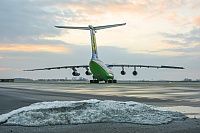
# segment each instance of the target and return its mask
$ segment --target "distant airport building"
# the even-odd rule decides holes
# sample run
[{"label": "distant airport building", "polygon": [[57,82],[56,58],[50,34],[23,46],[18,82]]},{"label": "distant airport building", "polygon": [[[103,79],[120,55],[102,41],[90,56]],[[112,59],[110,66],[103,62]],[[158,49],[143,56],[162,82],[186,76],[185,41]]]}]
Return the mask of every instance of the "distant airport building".
[{"label": "distant airport building", "polygon": [[191,82],[192,80],[193,79],[185,78],[184,81],[187,82]]}]

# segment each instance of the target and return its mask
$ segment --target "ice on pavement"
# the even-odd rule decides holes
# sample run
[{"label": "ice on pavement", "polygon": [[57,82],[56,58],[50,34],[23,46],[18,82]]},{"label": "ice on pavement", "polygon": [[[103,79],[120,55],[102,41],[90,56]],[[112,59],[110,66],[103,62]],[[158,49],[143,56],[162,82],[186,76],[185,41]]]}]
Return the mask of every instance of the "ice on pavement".
[{"label": "ice on pavement", "polygon": [[182,120],[186,119],[186,116],[179,112],[172,111],[161,109],[157,107],[136,102],[128,101],[130,102],[124,102],[108,100],[102,101],[94,99],[89,100],[77,101],[63,101],[43,102],[35,103],[28,106],[17,109],[5,114],[0,115],[0,124],[12,125],[35,126],[53,125],[64,124],[72,124],[106,122],[124,122],[128,123],[147,124],[165,124],[170,122],[174,120]]}]

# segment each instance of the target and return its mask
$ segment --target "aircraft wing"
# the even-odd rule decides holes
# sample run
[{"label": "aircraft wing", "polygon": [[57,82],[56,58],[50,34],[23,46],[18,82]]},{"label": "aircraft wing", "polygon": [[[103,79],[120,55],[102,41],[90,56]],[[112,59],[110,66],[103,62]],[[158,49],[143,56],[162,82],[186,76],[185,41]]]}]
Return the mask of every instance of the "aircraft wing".
[{"label": "aircraft wing", "polygon": [[130,68],[128,67],[140,68],[144,67],[142,68],[158,68],[156,69],[163,68],[176,69],[185,69],[182,67],[172,66],[168,66],[160,65],[162,66],[157,66],[143,65],[132,65],[122,64],[119,64],[115,65],[106,65],[109,67],[122,67],[122,68],[126,67]]},{"label": "aircraft wing", "polygon": [[86,70],[89,70],[89,65],[74,65],[70,66],[67,66],[55,67],[43,68],[39,69],[41,68],[37,69],[35,69],[25,70],[23,71],[33,71],[46,70],[60,69],[64,69],[71,68],[72,70],[76,70],[76,68],[86,68]]}]

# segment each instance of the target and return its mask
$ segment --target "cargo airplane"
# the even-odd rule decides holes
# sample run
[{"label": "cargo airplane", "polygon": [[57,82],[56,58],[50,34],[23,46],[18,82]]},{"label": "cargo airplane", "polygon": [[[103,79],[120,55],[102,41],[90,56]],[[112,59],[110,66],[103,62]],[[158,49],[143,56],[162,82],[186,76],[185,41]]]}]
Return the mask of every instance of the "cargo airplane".
[{"label": "cargo airplane", "polygon": [[127,23],[123,23],[121,24],[108,25],[100,26],[94,26],[90,25],[87,27],[81,27],[63,26],[54,26],[57,28],[73,29],[84,30],[89,30],[90,32],[91,39],[92,55],[89,65],[75,65],[56,67],[52,67],[39,69],[23,70],[26,71],[33,71],[44,70],[61,69],[65,69],[69,68],[73,70],[72,75],[75,76],[79,76],[80,74],[77,70],[77,68],[85,68],[86,70],[85,74],[88,75],[92,75],[93,79],[94,80],[90,80],[90,83],[99,83],[99,81],[105,81],[105,83],[115,83],[118,81],[114,79],[114,74],[111,68],[114,67],[120,67],[122,68],[121,73],[121,75],[125,75],[126,73],[124,69],[126,67],[130,68],[129,67],[133,68],[133,72],[132,73],[135,77],[137,74],[136,68],[161,68],[180,69],[184,69],[183,67],[169,66],[157,66],[143,65],[125,64],[119,64],[115,65],[111,64],[105,64],[99,59],[97,49],[96,39],[95,34],[97,30],[98,30],[115,27],[124,25]]}]

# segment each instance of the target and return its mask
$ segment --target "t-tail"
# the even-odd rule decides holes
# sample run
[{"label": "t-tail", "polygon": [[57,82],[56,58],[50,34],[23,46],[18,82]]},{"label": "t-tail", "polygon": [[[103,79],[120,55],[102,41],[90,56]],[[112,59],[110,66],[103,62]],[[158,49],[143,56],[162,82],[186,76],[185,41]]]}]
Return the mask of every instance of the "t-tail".
[{"label": "t-tail", "polygon": [[109,28],[120,26],[122,26],[126,24],[127,23],[123,23],[121,24],[106,25],[102,26],[94,26],[90,25],[87,27],[80,27],[64,26],[56,26],[54,27],[60,28],[73,29],[86,30],[90,30],[91,41],[92,53],[92,60],[97,59],[98,59],[98,56],[97,47],[95,34],[97,30],[99,30]]}]

